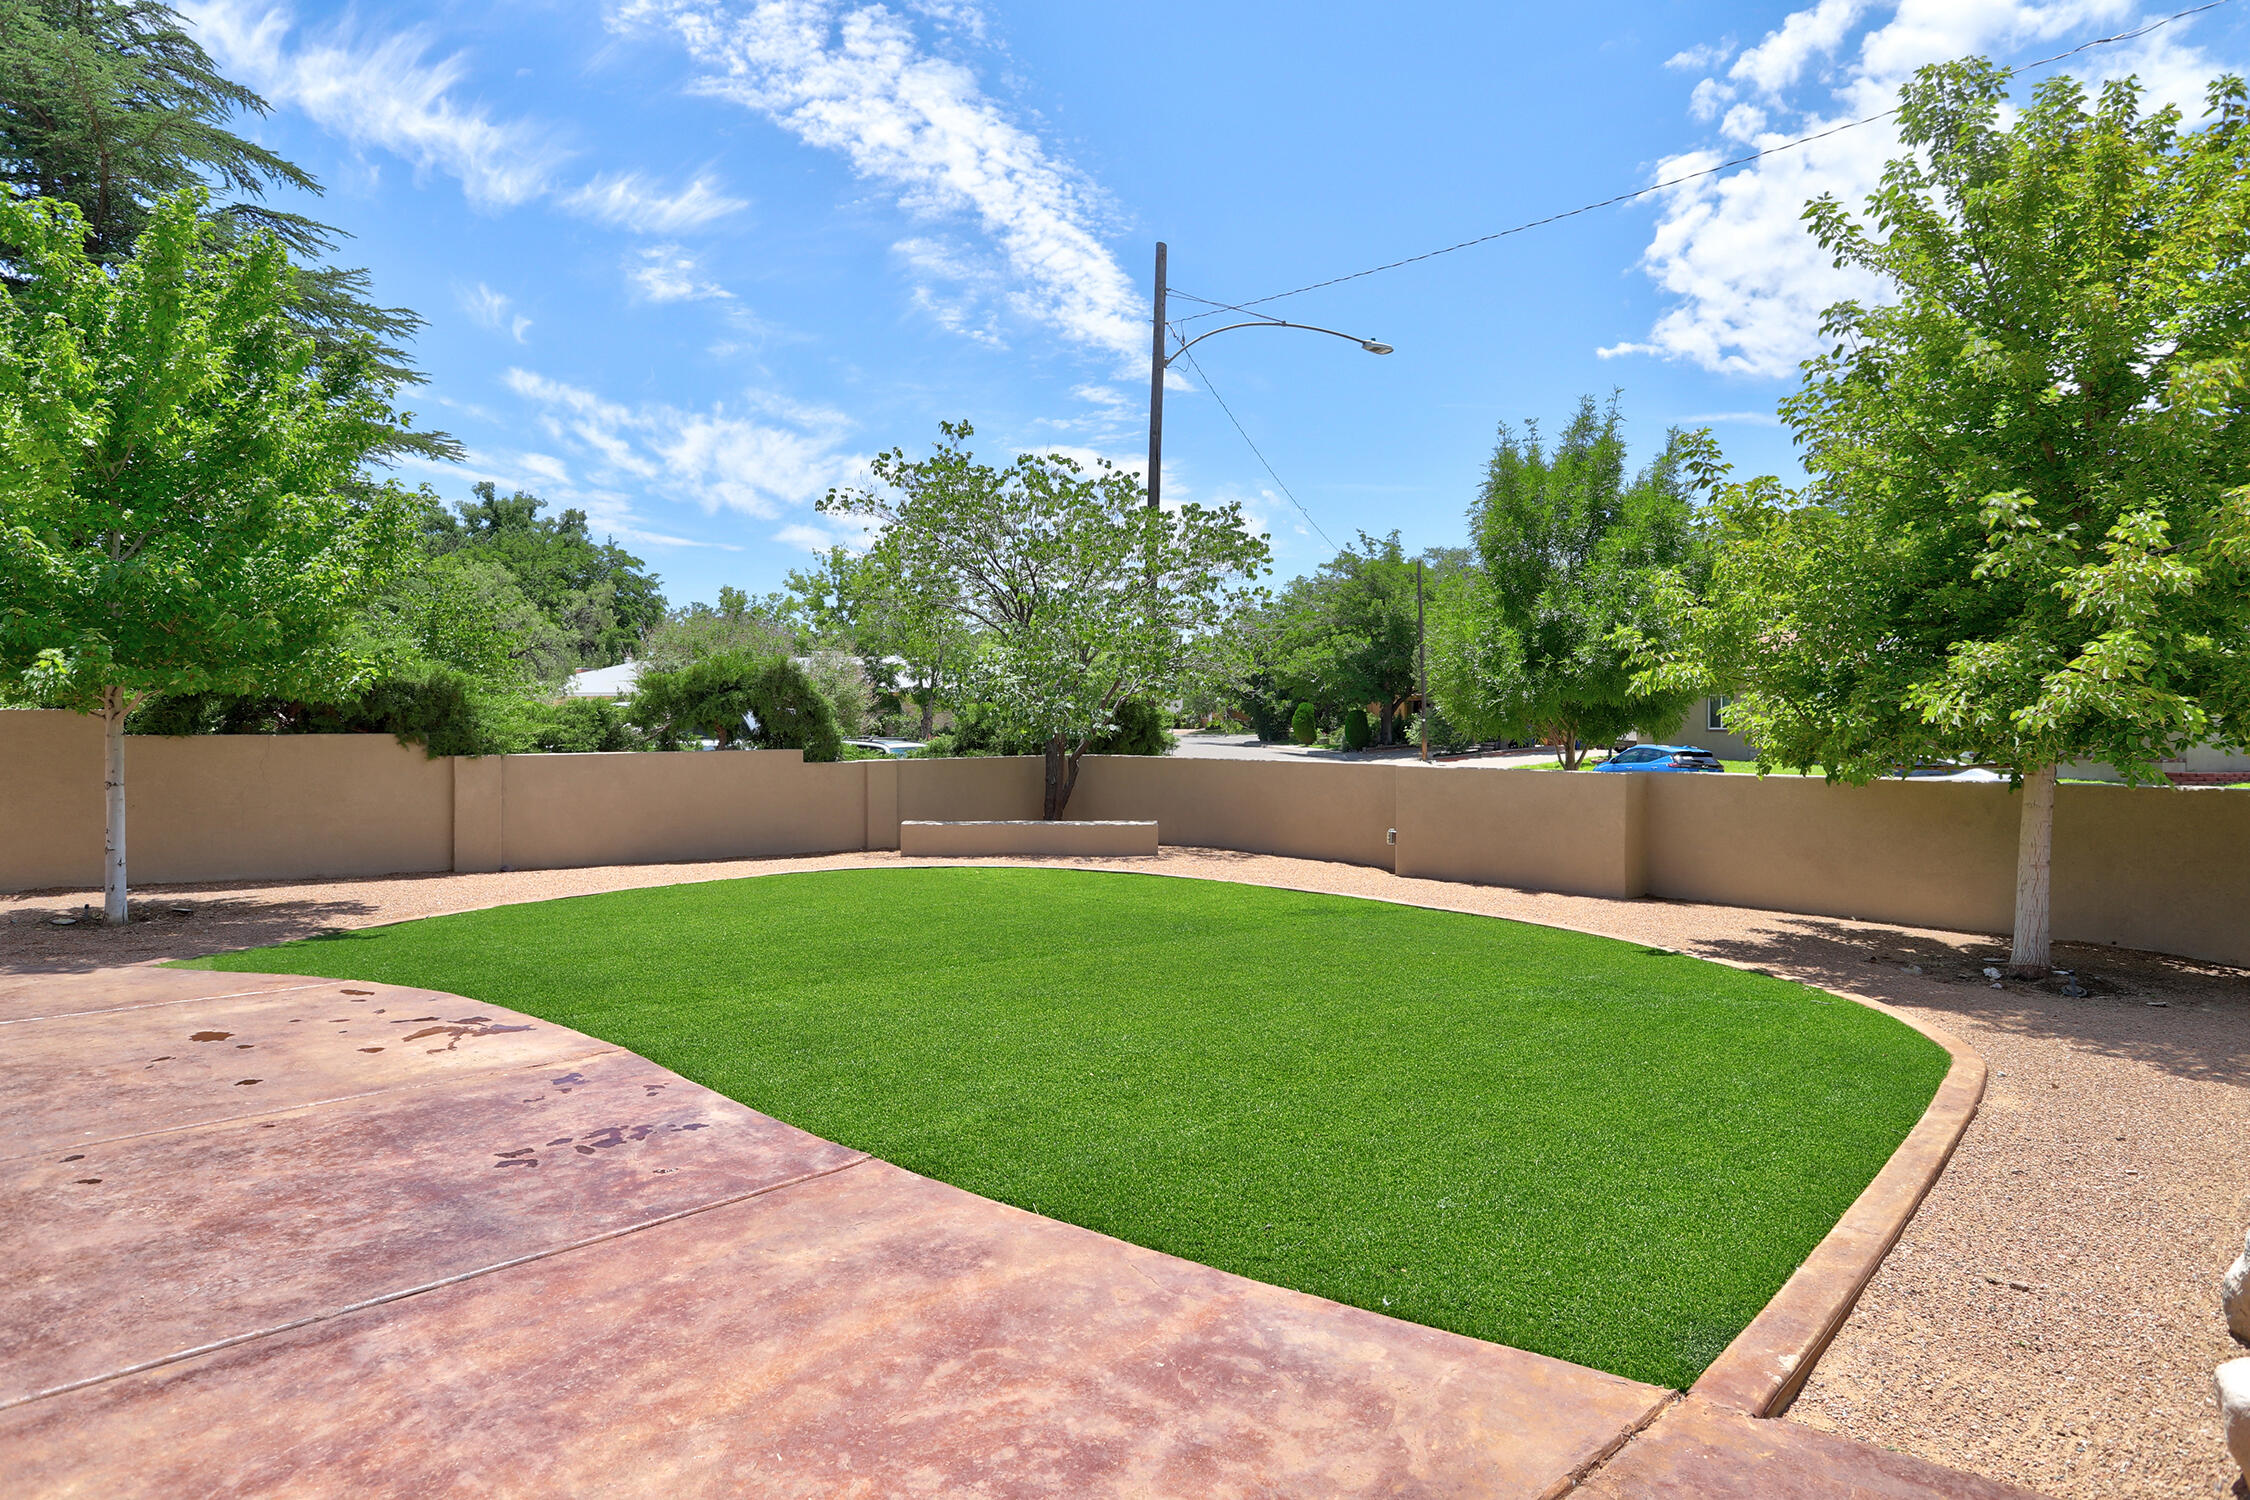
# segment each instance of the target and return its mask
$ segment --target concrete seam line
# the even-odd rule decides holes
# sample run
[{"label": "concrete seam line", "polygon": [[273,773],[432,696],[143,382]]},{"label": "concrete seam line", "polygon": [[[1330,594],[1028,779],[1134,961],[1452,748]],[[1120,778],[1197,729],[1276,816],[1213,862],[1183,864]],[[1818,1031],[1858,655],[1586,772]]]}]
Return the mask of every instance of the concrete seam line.
[{"label": "concrete seam line", "polygon": [[323,979],[309,983],[270,988],[228,992],[223,994],[190,996],[177,999],[63,1012],[43,1016],[21,1017],[0,1020],[0,1026],[123,1013],[138,1010],[234,998],[246,998],[260,995],[284,993],[353,981]]},{"label": "concrete seam line", "polygon": [[0,1401],[1,1411],[148,1371],[386,1305],[527,1264],[552,1258],[839,1173],[872,1159],[862,1153],[852,1160],[588,1237],[288,1321],[228,1337],[96,1375]]},{"label": "concrete seam line", "polygon": [[1559,1478],[1539,1496],[1539,1500],[1560,1500],[1588,1481],[1684,1398],[1680,1392],[1667,1390],[1637,1420],[1619,1432],[1598,1452],[1570,1473]]},{"label": "concrete seam line", "polygon": [[[590,1051],[540,1063],[523,1063],[465,1073],[423,1082],[396,1085],[179,1124],[66,1144],[93,1147],[238,1123],[271,1115],[285,1115],[383,1095],[406,1093],[477,1081],[513,1071],[536,1071],[583,1062],[597,1057],[619,1053],[639,1057],[613,1045],[605,1044]],[[0,1156],[0,1165],[42,1155],[52,1147]]]}]

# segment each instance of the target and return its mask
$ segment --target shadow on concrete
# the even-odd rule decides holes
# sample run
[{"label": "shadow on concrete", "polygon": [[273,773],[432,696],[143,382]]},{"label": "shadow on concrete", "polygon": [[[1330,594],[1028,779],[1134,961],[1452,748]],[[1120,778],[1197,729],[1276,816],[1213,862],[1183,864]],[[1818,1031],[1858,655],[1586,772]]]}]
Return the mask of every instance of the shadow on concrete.
[{"label": "shadow on concrete", "polygon": [[1776,917],[1762,934],[1704,940],[1695,951],[1932,1013],[2026,1036],[2060,1039],[2087,1050],[2149,1064],[2181,1078],[2250,1084],[2250,973],[2186,958],[2091,944],[2058,943],[2052,962],[2072,974],[2034,983],[2003,979],[1997,988],[1982,970],[2005,965],[2009,948],[2005,940],[1878,929],[1815,917]]}]

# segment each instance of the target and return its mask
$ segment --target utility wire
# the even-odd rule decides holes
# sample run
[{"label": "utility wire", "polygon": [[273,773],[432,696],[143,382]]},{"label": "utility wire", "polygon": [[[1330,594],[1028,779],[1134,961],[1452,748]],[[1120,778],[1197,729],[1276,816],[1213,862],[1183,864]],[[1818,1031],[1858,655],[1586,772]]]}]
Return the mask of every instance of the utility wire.
[{"label": "utility wire", "polygon": [[[1424,253],[1236,304],[1221,303],[1200,297],[1189,297],[1212,308],[1214,313],[1194,314],[1190,319],[1214,315],[1219,310],[1249,313],[1253,307],[1443,256],[1696,181],[1893,116],[1900,110],[1898,106],[1837,125],[1690,173]],[[2089,49],[2135,39],[2177,22],[2228,4],[2233,0],[2212,0],[2155,20],[2134,29],[2090,40],[2048,57],[2003,70],[2003,76],[2011,77],[2059,62]]]},{"label": "utility wire", "polygon": [[1182,351],[1182,355],[1203,381],[1206,388],[1277,486],[1321,538],[1332,548],[1338,547],[1285,484],[1216,389],[1191,352]]}]

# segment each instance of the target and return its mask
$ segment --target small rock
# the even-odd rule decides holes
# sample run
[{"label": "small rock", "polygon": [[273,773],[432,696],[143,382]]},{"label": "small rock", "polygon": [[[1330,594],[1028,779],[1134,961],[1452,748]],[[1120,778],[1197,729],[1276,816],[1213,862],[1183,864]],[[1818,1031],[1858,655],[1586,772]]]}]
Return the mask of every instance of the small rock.
[{"label": "small rock", "polygon": [[1995,966],[1985,966],[1982,971],[1984,977],[1990,980],[1999,980],[2002,976],[2002,970]]},{"label": "small rock", "polygon": [[1916,964],[1909,964],[1904,966],[1903,972],[1908,974],[1919,975],[1924,972],[1921,966]]},{"label": "small rock", "polygon": [[2227,1270],[2221,1281],[2222,1304],[2230,1331],[2236,1338],[2250,1343],[2250,1234],[2246,1234],[2244,1251]]},{"label": "small rock", "polygon": [[2146,1003],[2149,1008],[2169,1008],[2169,1002],[2159,1001],[2150,1001]]},{"label": "small rock", "polygon": [[79,918],[64,916],[50,919],[50,925],[65,927],[77,925]]},{"label": "small rock", "polygon": [[2250,1358],[2239,1358],[2220,1365],[2214,1375],[2215,1389],[2229,1451],[2237,1466],[2250,1478]]},{"label": "small rock", "polygon": [[194,908],[182,905],[178,905],[170,908],[171,913],[175,915],[185,916],[193,914]]}]

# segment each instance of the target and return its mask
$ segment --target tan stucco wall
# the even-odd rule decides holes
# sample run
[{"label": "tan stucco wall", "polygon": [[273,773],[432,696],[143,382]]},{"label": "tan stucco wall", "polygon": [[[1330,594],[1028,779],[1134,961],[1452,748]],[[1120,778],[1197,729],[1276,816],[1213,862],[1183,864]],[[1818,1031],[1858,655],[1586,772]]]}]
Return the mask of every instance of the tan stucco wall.
[{"label": "tan stucco wall", "polygon": [[1395,772],[1389,764],[1346,765],[1253,761],[1087,756],[1067,814],[1084,819],[1155,819],[1162,843],[1276,854],[1391,868],[1391,852],[1385,835],[1393,825]]},{"label": "tan stucco wall", "polygon": [[[127,848],[130,873],[139,882],[340,876],[435,871],[451,868],[454,858],[453,769],[385,736],[130,737],[126,740]],[[99,883],[103,837],[101,725],[89,716],[39,711],[0,712],[0,885],[13,889]]]},{"label": "tan stucco wall", "polygon": [[1631,899],[1643,894],[1645,855],[1639,811],[1649,777],[1410,763],[1397,767],[1398,874]]},{"label": "tan stucco wall", "polygon": [[[1652,896],[1995,933],[2011,926],[2018,798],[2002,785],[1923,783],[1846,787],[1798,777],[1575,774],[1482,767],[1097,757],[1086,760],[1068,815],[1077,820],[1155,820],[1162,842],[1351,862],[1426,877],[1618,897]],[[128,850],[137,884],[698,860],[898,847],[901,820],[1036,820],[1041,810],[1041,761],[1027,757],[805,765],[796,752],[519,756],[435,761],[384,736],[244,736],[128,739]],[[2054,867],[2055,934],[2060,938],[2120,944],[2250,966],[2250,793],[2067,785],[2059,789]],[[97,883],[102,837],[100,725],[73,714],[0,710],[0,890]]]},{"label": "tan stucco wall", "polygon": [[681,861],[863,849],[866,830],[866,762],[806,765],[799,750],[500,756],[503,814],[502,867],[516,869]]},{"label": "tan stucco wall", "polygon": [[899,852],[910,857],[1046,856],[1103,857],[1154,856],[1158,851],[1158,829],[1154,821],[1031,820],[995,821],[903,821],[900,826]]},{"label": "tan stucco wall", "polygon": [[[1043,760],[1036,757],[984,757],[961,759],[912,759],[899,762],[898,818],[914,820],[1009,820],[1039,818],[1043,812]],[[1067,810],[1074,816],[1092,816],[1074,805]],[[895,835],[886,847],[895,847]]]},{"label": "tan stucco wall", "polygon": [[2004,931],[2012,924],[2013,876],[2019,804],[2003,784],[1880,782],[1860,787],[1828,784],[1819,777],[1657,774],[1606,778],[1648,782],[1648,895],[1978,931]]}]

